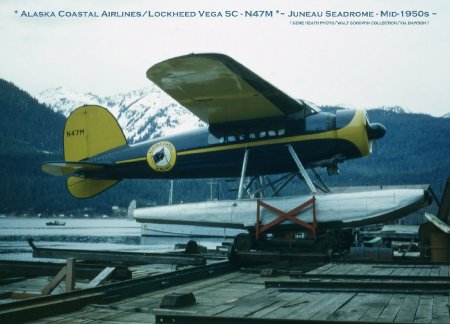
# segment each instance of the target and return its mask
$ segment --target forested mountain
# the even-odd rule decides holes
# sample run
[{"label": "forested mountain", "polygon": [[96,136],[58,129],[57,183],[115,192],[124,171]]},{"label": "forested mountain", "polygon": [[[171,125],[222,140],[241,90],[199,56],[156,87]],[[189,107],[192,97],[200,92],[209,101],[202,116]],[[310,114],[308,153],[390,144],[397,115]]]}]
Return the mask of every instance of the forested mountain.
[{"label": "forested mountain", "polygon": [[[2,172],[2,185],[0,191],[0,213],[52,214],[61,212],[68,213],[84,213],[84,210],[93,210],[99,213],[109,213],[114,204],[125,208],[132,199],[138,199],[138,204],[167,204],[170,181],[142,180],[125,180],[106,192],[94,198],[86,200],[78,200],[71,197],[66,190],[64,179],[46,175],[40,170],[41,164],[45,161],[62,159],[62,137],[65,120],[64,116],[39,103],[28,94],[7,81],[0,80],[0,165]],[[401,109],[378,109],[369,111],[370,121],[383,123],[388,129],[386,136],[373,149],[374,153],[367,158],[344,162],[340,167],[341,176],[328,177],[323,169],[319,171],[330,186],[361,185],[413,184],[430,183],[439,195],[447,178],[450,174],[450,118],[438,118],[427,115],[406,113]],[[211,198],[210,180],[175,181],[174,192],[174,202],[200,201]],[[143,114],[141,118],[152,118],[152,127],[170,126],[177,127],[181,124],[175,118],[186,118],[182,116],[170,116],[170,109],[154,118]],[[291,194],[299,191],[303,185],[295,182],[286,192]],[[127,115],[125,101],[116,100],[124,103],[120,108],[121,117]],[[328,111],[335,111],[338,107],[322,107]],[[134,107],[132,116],[138,120],[137,111]],[[215,198],[218,186],[213,188]],[[228,194],[222,190],[221,198]],[[229,193],[229,198],[233,197],[236,193]],[[225,181],[220,181],[223,190]],[[145,92],[146,99],[142,102],[150,100]],[[130,129],[132,136],[137,133]],[[141,120],[141,127],[146,121]]]}]

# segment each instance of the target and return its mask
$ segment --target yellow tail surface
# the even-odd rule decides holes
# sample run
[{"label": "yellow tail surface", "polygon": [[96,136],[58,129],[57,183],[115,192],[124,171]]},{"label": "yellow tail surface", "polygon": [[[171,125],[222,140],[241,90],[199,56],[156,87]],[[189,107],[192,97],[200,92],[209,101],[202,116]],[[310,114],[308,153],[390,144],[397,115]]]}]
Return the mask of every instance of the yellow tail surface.
[{"label": "yellow tail surface", "polygon": [[[69,175],[75,173],[83,173],[83,171],[93,171],[102,169],[106,165],[96,163],[82,162],[85,160],[112,149],[127,144],[126,139],[119,125],[113,115],[105,108],[94,105],[87,105],[78,108],[71,113],[66,122],[64,132],[64,157],[65,161],[59,162],[50,162],[43,165],[42,170],[48,174],[60,176]],[[77,198],[90,198],[106,190],[120,181],[120,179],[101,179],[89,178],[75,175],[68,178],[67,183],[67,188],[71,195]]]},{"label": "yellow tail surface", "polygon": [[119,125],[113,115],[105,108],[93,105],[87,105],[78,108],[71,113],[66,122],[64,132],[64,155],[65,161],[79,161],[84,160],[119,146],[127,144],[126,139]]}]

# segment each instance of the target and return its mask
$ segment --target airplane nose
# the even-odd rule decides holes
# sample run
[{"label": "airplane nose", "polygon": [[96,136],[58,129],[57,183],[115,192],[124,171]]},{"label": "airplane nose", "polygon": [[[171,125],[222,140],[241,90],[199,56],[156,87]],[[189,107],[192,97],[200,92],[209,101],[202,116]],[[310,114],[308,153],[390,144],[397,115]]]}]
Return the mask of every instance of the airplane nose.
[{"label": "airplane nose", "polygon": [[369,140],[376,140],[381,138],[385,135],[387,130],[386,129],[382,124],[378,123],[369,123],[367,126],[367,132]]}]

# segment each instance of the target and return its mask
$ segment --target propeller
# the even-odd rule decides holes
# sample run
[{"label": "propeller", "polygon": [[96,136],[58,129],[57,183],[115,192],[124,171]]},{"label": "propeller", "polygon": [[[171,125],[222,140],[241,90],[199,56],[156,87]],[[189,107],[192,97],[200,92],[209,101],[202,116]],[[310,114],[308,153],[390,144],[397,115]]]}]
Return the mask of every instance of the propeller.
[{"label": "propeller", "polygon": [[369,140],[376,140],[381,139],[385,135],[387,130],[386,129],[382,124],[378,123],[368,123],[366,127]]},{"label": "propeller", "polygon": [[372,152],[372,143],[374,142],[377,147],[379,146],[378,141],[380,139],[384,137],[387,131],[385,126],[379,123],[370,123],[368,118],[366,114],[366,129],[370,145],[370,149]]}]

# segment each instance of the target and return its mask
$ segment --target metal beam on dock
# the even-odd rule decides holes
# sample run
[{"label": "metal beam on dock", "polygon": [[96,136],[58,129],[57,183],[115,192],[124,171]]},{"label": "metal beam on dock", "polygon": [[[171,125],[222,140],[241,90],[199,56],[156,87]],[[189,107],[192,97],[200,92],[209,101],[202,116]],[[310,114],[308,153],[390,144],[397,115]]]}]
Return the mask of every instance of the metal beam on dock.
[{"label": "metal beam on dock", "polygon": [[[178,312],[180,313],[172,312],[166,312],[163,310],[155,310],[155,323],[199,324],[220,324],[225,323],[242,324],[263,323],[298,324],[308,323],[313,324],[361,324],[361,321],[337,320],[322,320],[300,319],[263,318],[257,317],[238,317],[216,316],[211,316]],[[374,322],[370,321],[365,321],[364,324],[392,324],[392,322],[382,321],[378,321]],[[397,322],[397,324],[410,324],[406,322]]]},{"label": "metal beam on dock", "polygon": [[[0,277],[3,281],[6,278],[25,277],[48,276],[53,276],[57,274],[59,270],[66,264],[62,262],[53,262],[18,261],[0,260]],[[80,279],[91,279],[99,274],[108,265],[100,263],[94,264],[83,262],[78,262],[77,265],[76,277]],[[131,278],[131,271],[124,265],[115,265],[115,269],[110,278],[117,280],[125,280]]]},{"label": "metal beam on dock", "polygon": [[294,292],[304,291],[308,292],[313,291],[328,291],[351,292],[362,292],[385,293],[393,294],[391,293],[414,294],[420,293],[437,294],[443,294],[448,296],[450,293],[450,282],[412,281],[414,277],[407,281],[402,281],[392,280],[388,281],[384,280],[370,281],[355,280],[347,281],[305,281],[265,281],[265,288],[279,288],[284,292]]},{"label": "metal beam on dock", "polygon": [[108,251],[95,251],[87,250],[65,249],[42,248],[38,247],[29,239],[29,243],[33,251],[33,257],[38,258],[47,258],[62,259],[73,258],[77,260],[83,260],[101,262],[123,262],[129,264],[165,264],[188,265],[202,265],[206,264],[206,260],[204,256],[200,255],[192,255],[177,253],[148,253]]}]

